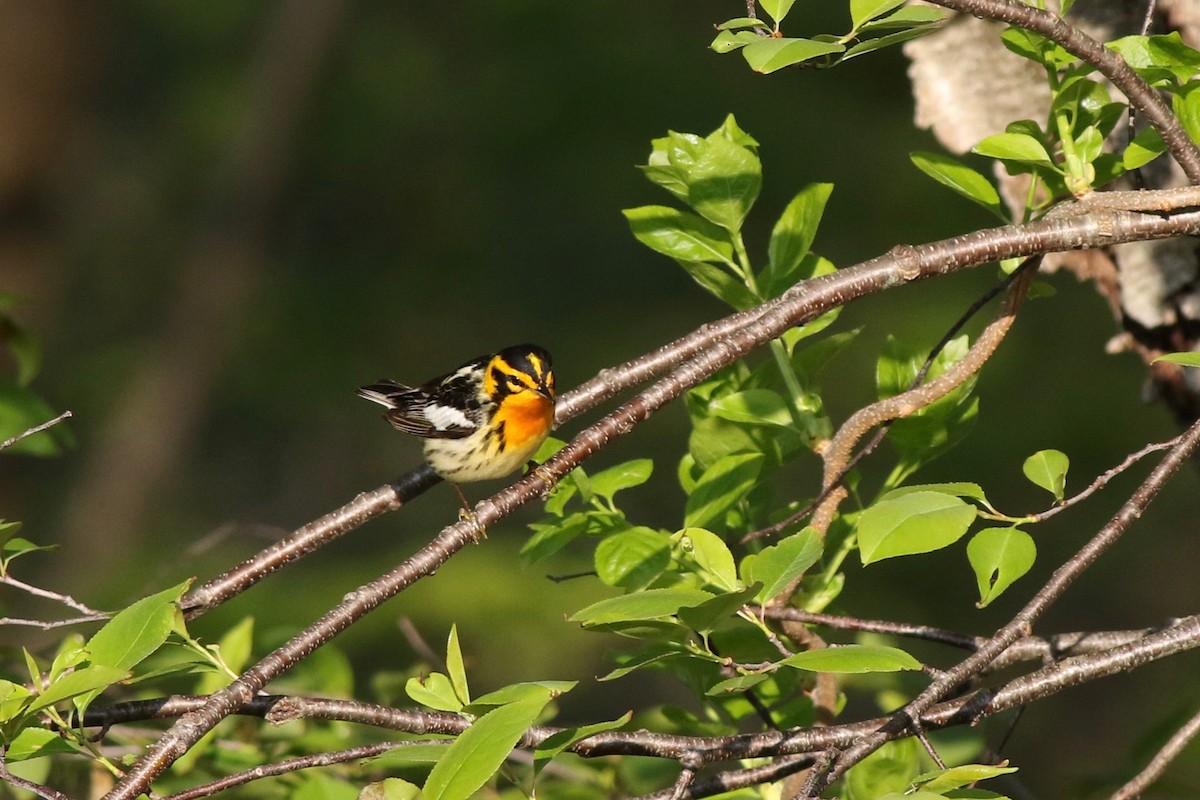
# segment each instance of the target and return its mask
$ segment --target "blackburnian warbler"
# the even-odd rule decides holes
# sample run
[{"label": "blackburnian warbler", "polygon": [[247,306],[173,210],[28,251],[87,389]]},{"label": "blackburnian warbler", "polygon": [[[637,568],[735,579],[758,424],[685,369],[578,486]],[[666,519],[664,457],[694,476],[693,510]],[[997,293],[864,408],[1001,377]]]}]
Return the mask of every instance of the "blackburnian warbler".
[{"label": "blackburnian warbler", "polygon": [[383,417],[397,429],[425,439],[424,455],[429,465],[442,477],[454,484],[503,477],[523,466],[548,436],[554,419],[554,380],[550,354],[541,347],[524,343],[469,361],[453,371],[414,388],[388,379],[356,390],[358,395],[388,408]]}]

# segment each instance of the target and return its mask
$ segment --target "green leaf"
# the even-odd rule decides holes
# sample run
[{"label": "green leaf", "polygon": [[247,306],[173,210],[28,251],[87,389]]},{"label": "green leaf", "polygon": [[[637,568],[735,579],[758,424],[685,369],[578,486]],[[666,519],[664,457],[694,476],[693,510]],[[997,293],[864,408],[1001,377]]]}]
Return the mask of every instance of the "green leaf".
[{"label": "green leaf", "polygon": [[905,651],[890,647],[871,645],[845,645],[801,652],[785,658],[779,665],[816,672],[829,672],[842,674],[855,673],[890,672],[921,669],[921,664]]},{"label": "green leaf", "polygon": [[173,587],[137,601],[117,614],[88,640],[86,647],[94,664],[115,667],[125,672],[156,651],[166,640],[175,625],[179,599],[192,583],[188,580]]},{"label": "green leaf", "polygon": [[129,674],[128,670],[104,665],[92,665],[72,672],[55,681],[33,698],[24,711],[31,713],[52,706],[64,700],[91,693],[97,694],[105,688],[126,678]]},{"label": "green leaf", "polygon": [[1029,571],[1036,559],[1036,544],[1028,534],[1016,528],[989,528],[976,533],[968,543],[967,552],[968,558],[976,575],[980,596],[979,607],[985,607],[1004,592],[1010,585]]},{"label": "green leaf", "polygon": [[884,15],[904,5],[905,0],[850,0],[850,12],[853,29],[859,28],[863,23]]},{"label": "green leaf", "polygon": [[947,155],[927,152],[912,152],[909,157],[915,166],[937,182],[987,209],[1000,219],[1007,221],[1007,216],[996,189],[988,179],[978,172]]},{"label": "green leaf", "polygon": [[57,545],[40,546],[20,536],[7,539],[0,550],[0,574],[6,573],[10,562],[21,556],[40,551],[51,551],[57,549]]},{"label": "green leaf", "polygon": [[737,31],[729,30],[720,30],[708,47],[714,51],[721,54],[728,53],[743,47],[753,42],[758,41],[760,37],[752,31],[742,30]]},{"label": "green leaf", "polygon": [[44,728],[28,727],[23,730],[11,741],[5,752],[5,761],[11,763],[58,754],[73,754],[79,752],[76,746],[56,732]]},{"label": "green leaf", "polygon": [[709,405],[710,412],[717,417],[734,422],[749,424],[766,424],[787,427],[792,427],[794,422],[786,403],[779,393],[768,389],[751,389],[721,397]]},{"label": "green leaf", "polygon": [[800,267],[814,240],[827,203],[833,188],[832,183],[809,184],[794,196],[772,229],[768,250],[769,262],[763,282],[781,290],[800,279]]},{"label": "green leaf", "polygon": [[1190,367],[1200,367],[1200,352],[1177,352],[1165,354],[1154,359],[1153,363],[1164,362],[1177,364]]},{"label": "green leaf", "polygon": [[975,764],[966,764],[947,769],[927,772],[915,777],[912,782],[924,791],[940,794],[984,780],[1016,772],[1018,768]]},{"label": "green leaf", "polygon": [[597,679],[601,682],[615,680],[644,667],[669,659],[682,657],[680,650],[674,646],[660,643],[654,643],[640,650],[630,653],[624,653],[618,656],[620,666]]},{"label": "green leaf", "polygon": [[448,639],[446,664],[449,675],[448,676],[455,695],[464,706],[471,703],[470,694],[466,674],[464,661],[457,632],[456,624],[452,624],[451,630]]},{"label": "green leaf", "polygon": [[[724,125],[704,140],[705,144],[696,158],[687,165],[688,183],[688,203],[703,217],[732,232],[738,231],[761,190],[762,173],[761,162],[755,153],[746,143],[744,138],[730,135],[736,126],[735,122],[732,129]],[[753,48],[760,44],[756,41],[746,47]]]},{"label": "green leaf", "polygon": [[649,589],[631,594],[605,599],[592,604],[572,615],[568,620],[590,626],[618,622],[659,619],[675,615],[680,608],[696,606],[715,596],[708,592],[692,589]]},{"label": "green leaf", "polygon": [[980,485],[972,482],[947,482],[949,483],[922,484],[898,488],[888,493],[888,498],[894,498],[917,492],[936,492],[961,497],[977,499],[986,503],[987,501],[984,491]]},{"label": "green leaf", "polygon": [[[875,51],[921,37],[933,32],[937,28],[931,24],[912,27],[907,27],[890,34],[863,40],[848,49],[841,58],[841,63]],[[862,32],[880,27],[886,27],[883,23],[890,23],[891,17],[881,21],[870,23],[863,27]]]},{"label": "green leaf", "polygon": [[765,459],[760,453],[735,453],[719,459],[702,474],[695,489],[688,498],[685,508],[685,527],[703,527],[724,518],[725,514],[748,494],[757,481]]},{"label": "green leaf", "polygon": [[632,710],[615,720],[602,722],[560,730],[543,740],[536,748],[534,752],[534,770],[536,776],[553,758],[576,743],[596,734],[618,729],[628,724],[632,717]]},{"label": "green leaf", "polygon": [[442,711],[458,712],[465,706],[457,693],[449,677],[441,673],[434,672],[425,677],[413,677],[406,682],[405,689],[406,694],[414,701],[429,708]]},{"label": "green leaf", "polygon": [[757,602],[764,603],[776,596],[819,559],[823,550],[823,540],[815,528],[807,527],[801,531],[788,537],[756,554],[746,556],[741,563],[742,581],[747,584],[761,583],[762,587],[756,595]]},{"label": "green leaf", "polygon": [[719,595],[697,606],[679,609],[678,616],[681,622],[698,632],[706,633],[712,630],[721,622],[727,619],[750,602],[759,591],[760,586],[756,584],[748,588]]},{"label": "green leaf", "polygon": [[1026,133],[1001,133],[987,137],[973,148],[973,152],[988,157],[1053,167],[1053,162],[1043,143]]},{"label": "green leaf", "polygon": [[768,74],[783,68],[829,55],[843,52],[846,46],[833,42],[825,42],[800,38],[759,38],[758,41],[749,44],[742,49],[742,54],[752,70],[764,74]]},{"label": "green leaf", "polygon": [[733,265],[733,246],[725,230],[700,216],[669,207],[652,205],[622,210],[636,239],[656,252],[682,261],[695,262],[717,262]]},{"label": "green leaf", "polygon": [[758,304],[758,298],[739,280],[723,269],[712,264],[701,262],[678,261],[679,264],[695,282],[711,294],[737,310],[746,310]]},{"label": "green leaf", "polygon": [[[1173,109],[1190,138],[1194,141],[1200,141],[1200,82],[1193,80],[1175,92],[1172,97],[1172,103]],[[1147,130],[1156,130],[1151,127]]]},{"label": "green leaf", "polygon": [[30,690],[11,681],[0,679],[0,722],[7,722],[23,714],[29,701],[34,695]]},{"label": "green leaf", "polygon": [[1128,36],[1106,43],[1107,47],[1119,53],[1143,78],[1152,82],[1158,80],[1160,72],[1173,76],[1176,81],[1185,82],[1200,72],[1200,52],[1186,45],[1177,31],[1172,33],[1149,36]]},{"label": "green leaf", "polygon": [[770,26],[764,21],[760,19],[752,17],[741,17],[728,20],[716,26],[717,30],[732,30],[748,28],[769,28]]},{"label": "green leaf", "polygon": [[977,515],[975,508],[957,497],[939,492],[922,491],[905,494],[895,497],[888,495],[861,513],[857,521],[856,529],[862,561],[865,565],[889,558],[933,551],[950,545],[964,535]]},{"label": "green leaf", "polygon": [[737,692],[742,692],[768,680],[771,676],[767,673],[753,673],[744,675],[740,675],[720,681],[704,691],[706,695],[716,697]]},{"label": "green leaf", "polygon": [[522,736],[534,723],[551,698],[551,693],[546,691],[540,695],[494,709],[481,717],[456,739],[430,773],[423,788],[423,800],[467,800],[491,778],[503,763]]},{"label": "green leaf", "polygon": [[742,588],[738,581],[733,556],[725,542],[717,535],[703,528],[688,526],[673,537],[679,544],[684,552],[700,569],[703,576],[719,589],[726,591],[736,591]]},{"label": "green leaf", "polygon": [[1139,168],[1152,161],[1166,151],[1166,147],[1157,129],[1151,127],[1147,127],[1136,135],[1122,154],[1122,164],[1125,169],[1130,170]]},{"label": "green leaf", "polygon": [[859,30],[859,36],[877,31],[898,28],[927,28],[916,33],[924,33],[935,24],[943,21],[947,18],[945,12],[940,9],[926,6],[906,6],[887,16],[872,20],[862,25]]},{"label": "green leaf", "polygon": [[548,680],[511,684],[479,697],[468,710],[474,712],[481,709],[505,705],[516,702],[521,702],[531,698],[542,697],[546,692],[550,692],[550,698],[554,699],[574,689],[578,682],[574,681],[552,681]]},{"label": "green leaf", "polygon": [[894,792],[902,795],[918,772],[921,753],[921,747],[915,737],[887,742],[881,747],[847,772],[845,782],[846,800],[874,800]]},{"label": "green leaf", "polygon": [[1062,502],[1064,495],[1066,475],[1069,468],[1069,458],[1060,451],[1051,449],[1040,451],[1027,458],[1023,464],[1023,473],[1031,482],[1053,494],[1056,500]]},{"label": "green leaf", "polygon": [[608,585],[631,589],[644,588],[662,574],[670,564],[670,540],[660,532],[646,527],[633,527],[626,531],[606,537],[597,546],[594,557],[594,562],[598,577]]},{"label": "green leaf", "polygon": [[593,492],[599,496],[611,499],[614,495],[620,491],[638,486],[646,482],[651,476],[653,469],[653,461],[649,459],[635,459],[609,468],[591,476],[591,484]]},{"label": "green leaf", "polygon": [[759,0],[761,7],[768,13],[778,26],[789,12],[795,0]]}]

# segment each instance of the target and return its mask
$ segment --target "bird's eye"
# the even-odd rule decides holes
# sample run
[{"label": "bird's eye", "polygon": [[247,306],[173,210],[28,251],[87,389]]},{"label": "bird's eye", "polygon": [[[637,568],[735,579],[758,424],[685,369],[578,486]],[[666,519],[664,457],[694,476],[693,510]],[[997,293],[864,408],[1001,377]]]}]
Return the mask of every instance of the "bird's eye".
[{"label": "bird's eye", "polygon": [[506,379],[508,391],[515,393],[523,390],[524,388],[523,384],[516,377],[510,376]]}]

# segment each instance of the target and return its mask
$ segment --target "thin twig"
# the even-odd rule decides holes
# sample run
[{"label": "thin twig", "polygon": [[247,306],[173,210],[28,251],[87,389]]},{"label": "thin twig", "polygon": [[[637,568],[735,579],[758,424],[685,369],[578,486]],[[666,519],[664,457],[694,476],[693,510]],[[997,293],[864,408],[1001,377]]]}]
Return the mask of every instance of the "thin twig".
[{"label": "thin twig", "polygon": [[0,575],[0,585],[7,585],[38,597],[55,601],[67,606],[93,619],[101,619],[109,617],[108,613],[94,609],[68,595],[41,588],[27,583],[8,575]]},{"label": "thin twig", "polygon": [[1178,730],[1170,738],[1154,756],[1142,771],[1113,794],[1110,800],[1133,800],[1138,797],[1151,785],[1160,778],[1167,768],[1179,755],[1182,751],[1200,732],[1200,712],[1197,712]]},{"label": "thin twig", "polygon": [[257,780],[307,769],[375,757],[393,750],[422,743],[415,741],[393,741],[360,746],[343,750],[291,758],[277,763],[263,765],[227,776],[223,778],[163,797],[160,800],[193,800],[214,795],[225,790]]},{"label": "thin twig", "polygon": [[72,412],[68,410],[53,419],[31,428],[22,433],[7,439],[0,443],[0,450],[3,450],[30,436],[43,431],[73,416]]},{"label": "thin twig", "polygon": [[1030,520],[1034,522],[1041,522],[1086,499],[1103,487],[1116,476],[1150,453],[1168,449],[1176,445],[1183,434],[1172,439],[1164,442],[1150,444],[1128,456],[1118,465],[1106,471],[1096,478],[1091,485],[1079,493],[1065,500],[1046,511],[1031,515]]}]

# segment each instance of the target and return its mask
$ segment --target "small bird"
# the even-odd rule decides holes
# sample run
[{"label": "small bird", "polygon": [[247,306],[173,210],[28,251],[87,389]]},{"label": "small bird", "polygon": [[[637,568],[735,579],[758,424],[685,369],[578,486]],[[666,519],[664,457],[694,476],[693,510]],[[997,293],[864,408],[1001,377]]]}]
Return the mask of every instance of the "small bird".
[{"label": "small bird", "polygon": [[357,389],[357,394],[389,409],[382,416],[397,429],[425,439],[424,457],[437,474],[453,483],[466,509],[467,504],[457,483],[504,477],[524,465],[548,436],[554,419],[555,395],[551,356],[543,347],[524,343],[467,362],[453,371],[414,388],[388,379]]}]

